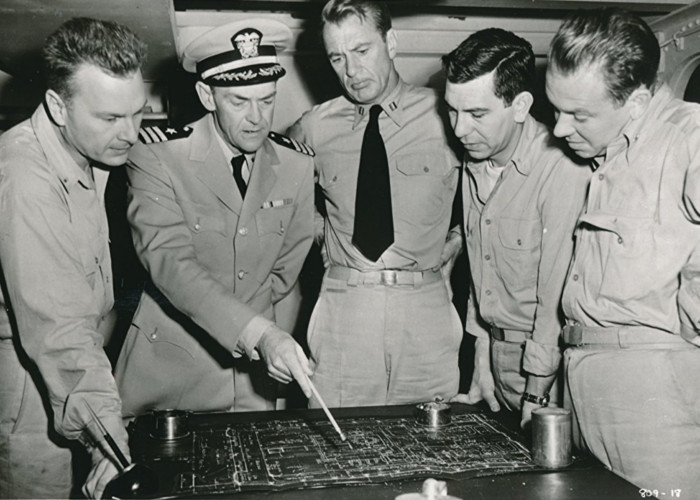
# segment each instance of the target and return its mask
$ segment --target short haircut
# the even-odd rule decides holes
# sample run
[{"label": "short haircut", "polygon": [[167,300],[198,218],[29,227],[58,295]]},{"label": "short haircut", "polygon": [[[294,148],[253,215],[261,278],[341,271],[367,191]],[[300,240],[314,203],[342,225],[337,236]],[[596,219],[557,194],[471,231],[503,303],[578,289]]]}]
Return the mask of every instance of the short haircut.
[{"label": "short haircut", "polygon": [[447,80],[451,83],[465,83],[487,74],[494,72],[494,94],[503,100],[506,106],[510,106],[517,95],[524,91],[533,92],[535,76],[535,63],[531,43],[509,31],[497,28],[489,28],[475,32],[466,39],[454,50],[442,58],[443,66]]},{"label": "short haircut", "polygon": [[322,28],[327,24],[339,24],[350,16],[355,16],[359,18],[363,21],[371,21],[375,27],[381,34],[384,39],[387,33],[392,27],[392,22],[390,12],[387,4],[383,1],[363,0],[330,0],[324,7],[322,11]]},{"label": "short haircut", "polygon": [[84,18],[69,19],[47,38],[42,53],[48,88],[53,90],[66,100],[70,100],[74,93],[73,77],[79,68],[85,64],[94,65],[114,77],[126,77],[141,69],[146,58],[146,45],[128,28],[115,22]]},{"label": "short haircut", "polygon": [[601,67],[608,91],[614,102],[619,105],[624,104],[632,92],[643,85],[651,90],[656,81],[660,57],[659,44],[651,29],[641,18],[624,10],[615,8],[603,8],[605,9],[581,10],[574,13],[563,22],[551,42],[548,63],[553,69],[566,75],[574,73],[579,69],[591,65]]}]

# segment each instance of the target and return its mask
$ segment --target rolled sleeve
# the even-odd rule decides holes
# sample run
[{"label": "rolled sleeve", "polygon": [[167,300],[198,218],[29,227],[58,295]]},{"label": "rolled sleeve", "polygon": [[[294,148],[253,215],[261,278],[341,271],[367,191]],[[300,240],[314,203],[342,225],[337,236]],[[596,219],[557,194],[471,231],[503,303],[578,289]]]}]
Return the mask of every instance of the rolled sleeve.
[{"label": "rolled sleeve", "polygon": [[561,348],[557,345],[540,344],[530,339],[526,341],[523,357],[523,368],[525,372],[539,376],[548,376],[554,374],[557,370],[559,366],[561,358]]}]

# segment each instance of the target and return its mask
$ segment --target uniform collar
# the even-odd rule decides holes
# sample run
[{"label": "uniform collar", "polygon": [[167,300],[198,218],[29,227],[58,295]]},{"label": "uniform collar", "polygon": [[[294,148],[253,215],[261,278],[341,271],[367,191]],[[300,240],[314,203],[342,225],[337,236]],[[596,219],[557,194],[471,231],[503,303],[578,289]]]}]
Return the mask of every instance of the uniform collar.
[{"label": "uniform collar", "polygon": [[214,121],[213,113],[210,113],[211,125],[214,135],[228,163],[230,164],[233,158],[243,154],[245,155],[250,169],[252,169],[253,164],[256,154],[246,154],[244,153],[234,146],[229,144],[222,136]]},{"label": "uniform collar", "polygon": [[630,120],[623,128],[620,137],[616,138],[606,149],[605,159],[613,156],[624,148],[626,155],[629,151],[630,147],[639,141],[640,137],[644,131],[644,127],[653,122],[659,117],[664,109],[674,97],[669,87],[664,83],[660,83],[654,87],[653,95],[646,109],[640,118],[634,120]]},{"label": "uniform collar", "polygon": [[[532,170],[534,166],[529,154],[534,139],[538,132],[537,122],[531,115],[527,115],[523,125],[518,143],[511,158],[504,167],[506,169],[513,165],[520,174],[527,176]],[[467,167],[474,172],[486,167],[489,161],[488,159],[476,162],[468,162]],[[464,156],[468,158],[466,151]]]},{"label": "uniform collar", "polygon": [[515,166],[516,170],[527,177],[534,167],[531,155],[527,154],[530,152],[534,139],[538,132],[537,124],[534,118],[528,114],[524,122],[521,132],[519,140],[511,160]]},{"label": "uniform collar", "polygon": [[[402,127],[405,121],[403,116],[404,112],[402,105],[402,99],[406,90],[406,84],[399,76],[398,81],[396,86],[380,105],[385,112],[398,127]],[[374,104],[356,104],[354,113],[353,130],[367,117],[369,117],[369,110]]]},{"label": "uniform collar", "polygon": [[68,193],[72,187],[78,184],[88,189],[96,189],[91,169],[85,170],[79,166],[63,145],[58,127],[51,121],[46,111],[44,104],[38,106],[31,118],[32,127],[47,158],[49,166],[53,169]]}]

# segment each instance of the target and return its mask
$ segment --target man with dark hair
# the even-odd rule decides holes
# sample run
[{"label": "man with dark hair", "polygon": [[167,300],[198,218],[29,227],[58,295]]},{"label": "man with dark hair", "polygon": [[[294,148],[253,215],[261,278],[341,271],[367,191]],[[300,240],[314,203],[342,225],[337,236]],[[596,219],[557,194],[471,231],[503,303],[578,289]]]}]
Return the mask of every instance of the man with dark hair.
[{"label": "man with dark hair", "polygon": [[208,114],[181,131],[146,128],[141,132],[141,142],[132,150],[127,167],[129,179],[128,214],[137,253],[156,286],[146,286],[114,371],[123,397],[124,415],[137,415],[152,409],[176,409],[206,411],[274,410],[276,381],[289,382],[295,378],[306,395],[310,395],[308,360],[292,336],[277,325],[273,306],[287,295],[296,281],[313,239],[313,160],[309,149],[271,131],[278,81],[285,73],[276,55],[288,45],[292,32],[281,22],[262,19],[248,19],[222,25],[201,35],[185,48],[182,64],[187,71],[199,74],[195,89]]},{"label": "man with dark hair", "polygon": [[573,163],[552,139],[547,129],[528,114],[533,101],[532,89],[535,77],[534,57],[530,43],[508,31],[492,28],[474,33],[442,59],[447,79],[445,96],[453,129],[465,148],[464,202],[466,243],[472,278],[468,306],[466,331],[475,336],[475,369],[469,394],[457,396],[456,400],[472,404],[484,399],[495,412],[503,404],[508,410],[521,412],[523,426],[529,421],[532,410],[558,400],[554,384],[561,361],[559,341],[562,319],[559,308],[561,292],[573,247],[573,230],[584,200],[590,169]]},{"label": "man with dark hair", "polygon": [[[0,137],[0,260],[3,266],[3,307],[0,311],[0,378],[4,387],[0,394],[0,498],[68,498],[77,479],[71,476],[71,454],[78,451],[68,439],[91,443],[86,428],[95,429],[87,406],[94,410],[121,449],[128,456],[128,437],[121,418],[121,403],[103,345],[102,324],[113,303],[107,223],[103,203],[94,180],[93,169],[115,167],[125,163],[130,148],[136,141],[146,98],[141,69],[147,47],[128,29],[115,23],[78,17],[65,23],[46,40],[43,52],[48,85],[44,100],[30,119],[12,128]],[[89,445],[94,466],[84,488],[86,494],[99,498],[107,482],[116,474],[115,459],[108,447]]]},{"label": "man with dark hair", "polygon": [[700,322],[700,214],[697,209],[700,196],[700,106],[674,98],[670,89],[656,78],[661,51],[651,29],[635,15],[614,8],[578,12],[563,22],[551,43],[545,88],[558,116],[553,134],[564,138],[577,155],[590,161],[595,169],[584,210],[576,230],[576,248],[563,293],[562,306],[567,319],[562,338],[569,347],[565,352],[566,401],[578,422],[579,446],[585,446],[610,469],[642,488],[659,491],[661,496],[697,496],[700,491],[700,384]]},{"label": "man with dark hair", "polygon": [[324,195],[327,216],[317,231],[328,265],[309,327],[308,341],[314,370],[313,379],[328,406],[386,405],[416,402],[456,396],[459,381],[458,354],[463,330],[441,272],[441,263],[462,246],[458,231],[447,245],[452,204],[458,181],[459,162],[448,144],[445,122],[437,112],[441,100],[434,91],[406,84],[396,71],[397,38],[386,3],[365,0],[332,0],[323,8],[323,39],[329,60],[346,94],[317,106],[303,115],[290,131],[293,136],[310,144],[316,152],[315,165],[317,181]]}]

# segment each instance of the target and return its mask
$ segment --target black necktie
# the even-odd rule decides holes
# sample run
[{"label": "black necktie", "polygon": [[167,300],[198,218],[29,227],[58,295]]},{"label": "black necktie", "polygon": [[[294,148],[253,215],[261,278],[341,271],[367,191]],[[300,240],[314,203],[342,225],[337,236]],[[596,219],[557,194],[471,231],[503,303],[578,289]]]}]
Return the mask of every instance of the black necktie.
[{"label": "black necktie", "polygon": [[377,261],[382,254],[394,241],[390,180],[387,156],[383,140],[379,130],[378,118],[382,110],[381,106],[375,105],[371,107],[369,121],[364,134],[361,153],[355,204],[355,214],[352,243],[371,261]]},{"label": "black necktie", "polygon": [[242,167],[246,160],[244,155],[240,155],[232,158],[231,162],[233,169],[233,176],[235,180],[242,198],[246,197],[245,196],[247,187],[242,175]]}]

